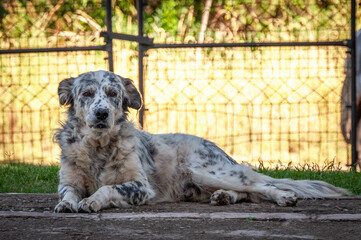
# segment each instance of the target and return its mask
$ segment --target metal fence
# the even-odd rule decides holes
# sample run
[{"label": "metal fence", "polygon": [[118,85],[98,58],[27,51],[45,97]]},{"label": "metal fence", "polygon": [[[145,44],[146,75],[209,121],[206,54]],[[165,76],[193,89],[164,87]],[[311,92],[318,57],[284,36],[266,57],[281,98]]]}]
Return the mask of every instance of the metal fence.
[{"label": "metal fence", "polygon": [[[344,64],[348,51],[352,56],[354,67],[355,51],[354,38],[356,7],[355,1],[232,1],[202,1],[198,7],[191,1],[182,1],[176,7],[179,11],[174,32],[165,32],[162,28],[163,21],[154,17],[160,4],[171,4],[176,1],[137,1],[137,19],[124,15],[116,0],[112,7],[111,1],[85,3],[79,5],[64,1],[23,1],[18,4],[6,0],[2,7],[8,17],[2,17],[0,51],[1,78],[0,123],[0,162],[59,163],[57,146],[52,143],[52,134],[62,117],[56,94],[58,84],[62,79],[88,71],[106,69],[135,80],[144,98],[144,107],[137,113],[133,113],[145,130],[155,133],[176,132],[190,133],[212,140],[239,161],[268,164],[295,164],[324,166],[331,162],[345,166],[356,162],[355,147],[351,148],[343,139],[340,126],[341,110],[341,89],[345,77]],[[104,17],[102,23],[90,16],[92,12],[97,12]],[[356,119],[356,102],[353,94],[353,118]],[[357,136],[353,133],[354,147]],[[23,29],[29,25],[31,21],[31,28]],[[134,21],[139,29],[134,29]]]}]

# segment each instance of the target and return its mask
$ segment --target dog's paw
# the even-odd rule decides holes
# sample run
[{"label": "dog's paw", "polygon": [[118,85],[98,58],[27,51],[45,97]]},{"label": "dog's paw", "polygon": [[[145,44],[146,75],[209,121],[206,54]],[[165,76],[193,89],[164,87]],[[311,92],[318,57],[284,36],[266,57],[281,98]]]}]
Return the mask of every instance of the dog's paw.
[{"label": "dog's paw", "polygon": [[90,198],[84,198],[83,200],[78,203],[78,212],[88,213],[95,212],[99,211],[101,209],[100,204],[97,203],[97,201],[89,199]]},{"label": "dog's paw", "polygon": [[76,213],[78,208],[77,208],[76,204],[70,202],[65,200],[62,200],[62,201],[58,203],[54,210],[57,213]]},{"label": "dog's paw", "polygon": [[221,189],[216,191],[211,195],[211,200],[210,204],[213,205],[228,205],[232,203],[232,198],[230,194],[226,191]]},{"label": "dog's paw", "polygon": [[295,193],[293,192],[283,191],[277,199],[276,201],[278,205],[283,207],[290,206],[295,206],[297,202],[297,198]]}]

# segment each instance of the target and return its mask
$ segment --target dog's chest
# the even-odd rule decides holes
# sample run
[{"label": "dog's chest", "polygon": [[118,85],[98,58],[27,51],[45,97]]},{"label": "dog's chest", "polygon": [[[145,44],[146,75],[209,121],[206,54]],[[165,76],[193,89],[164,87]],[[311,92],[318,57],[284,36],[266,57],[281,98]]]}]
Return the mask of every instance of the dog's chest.
[{"label": "dog's chest", "polygon": [[121,159],[117,159],[114,155],[119,156],[118,150],[109,148],[94,148],[89,150],[86,154],[82,156],[83,162],[81,166],[83,169],[85,176],[85,184],[89,193],[93,193],[102,186],[107,185],[111,185],[116,184],[119,179],[118,169],[121,167]]}]

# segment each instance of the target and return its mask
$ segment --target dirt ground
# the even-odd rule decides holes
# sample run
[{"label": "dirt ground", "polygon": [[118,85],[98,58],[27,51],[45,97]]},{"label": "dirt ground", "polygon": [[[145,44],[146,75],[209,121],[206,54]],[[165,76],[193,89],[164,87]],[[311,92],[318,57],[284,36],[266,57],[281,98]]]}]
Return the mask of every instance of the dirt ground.
[{"label": "dirt ground", "polygon": [[57,194],[0,194],[0,239],[138,239],[274,239],[361,239],[361,197],[353,197],[334,200],[300,200],[295,207],[280,207],[270,203],[244,203],[226,206],[212,206],[202,203],[172,203],[149,206],[141,206],[119,209],[110,209],[91,214],[57,214],[52,211],[58,200]]}]

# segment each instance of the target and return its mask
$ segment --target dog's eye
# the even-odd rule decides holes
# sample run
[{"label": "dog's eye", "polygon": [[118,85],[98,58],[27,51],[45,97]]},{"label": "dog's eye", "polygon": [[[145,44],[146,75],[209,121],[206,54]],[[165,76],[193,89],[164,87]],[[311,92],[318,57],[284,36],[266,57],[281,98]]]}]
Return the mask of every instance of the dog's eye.
[{"label": "dog's eye", "polygon": [[86,97],[91,97],[92,95],[92,93],[88,91],[87,91],[83,93],[83,96]]},{"label": "dog's eye", "polygon": [[117,95],[118,94],[114,91],[110,91],[110,93],[109,91],[107,95],[110,97],[116,97]]}]

